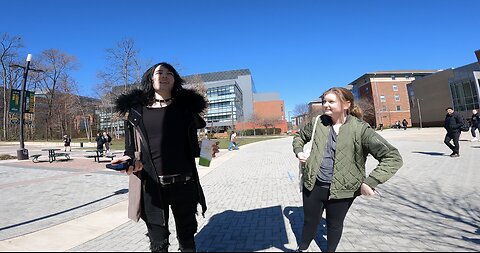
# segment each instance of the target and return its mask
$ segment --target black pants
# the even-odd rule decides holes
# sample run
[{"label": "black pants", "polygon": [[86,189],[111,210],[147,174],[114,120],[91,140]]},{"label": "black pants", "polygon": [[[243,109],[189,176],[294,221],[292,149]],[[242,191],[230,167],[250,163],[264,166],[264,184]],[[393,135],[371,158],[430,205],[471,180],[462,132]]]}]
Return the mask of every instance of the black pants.
[{"label": "black pants", "polygon": [[329,199],[329,190],[330,184],[322,183],[317,180],[313,190],[310,192],[304,186],[303,193],[304,225],[299,250],[303,251],[307,249],[314,238],[324,210],[326,210],[327,234],[327,252],[334,252],[339,244],[342,234],[344,220],[349,209],[355,198],[343,199]]},{"label": "black pants", "polygon": [[475,132],[478,128],[476,124],[472,124],[471,129],[471,133],[473,138],[476,138],[476,133]]},{"label": "black pants", "polygon": [[[445,137],[444,142],[453,152],[455,154],[459,154],[459,138],[461,134],[461,132],[448,132]],[[455,145],[450,144],[451,140],[453,140],[453,144]]]},{"label": "black pants", "polygon": [[152,252],[168,251],[169,240],[168,239],[170,234],[168,226],[169,214],[169,205],[172,211],[175,221],[177,237],[181,252],[191,252],[196,251],[194,239],[194,235],[197,231],[197,223],[196,216],[197,208],[196,185],[195,181],[191,180],[183,183],[177,183],[165,186],[161,186],[160,190],[165,204],[164,208],[165,212],[165,226],[147,223],[148,234],[150,239],[150,247]]}]

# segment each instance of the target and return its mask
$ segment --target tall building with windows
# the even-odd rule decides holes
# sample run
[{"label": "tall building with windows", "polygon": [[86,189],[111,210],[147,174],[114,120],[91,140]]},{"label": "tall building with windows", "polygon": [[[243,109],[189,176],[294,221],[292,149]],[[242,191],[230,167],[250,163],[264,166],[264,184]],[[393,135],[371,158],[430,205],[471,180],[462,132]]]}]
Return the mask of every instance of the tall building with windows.
[{"label": "tall building with windows", "polygon": [[255,88],[252,76],[250,70],[246,69],[239,70],[234,70],[191,75],[183,77],[188,85],[199,84],[204,85],[207,90],[208,110],[204,117],[207,123],[207,128],[215,128],[215,131],[222,132],[235,127],[235,122],[249,120],[253,114],[253,105]]},{"label": "tall building with windows", "polygon": [[436,70],[401,70],[397,71],[382,71],[366,73],[349,84],[352,88],[352,92],[358,105],[364,110],[364,120],[376,128],[381,124],[386,127],[394,125],[396,121],[401,121],[405,118],[410,123],[410,107],[409,98],[407,90],[407,85],[413,81],[436,72]]},{"label": "tall building with windows", "polygon": [[477,62],[460,67],[443,70],[422,79],[416,80],[408,85],[411,107],[411,114],[413,126],[420,126],[425,127],[434,126],[436,127],[443,126],[447,107],[452,107],[466,118],[470,118],[472,109],[480,109],[480,64]]}]

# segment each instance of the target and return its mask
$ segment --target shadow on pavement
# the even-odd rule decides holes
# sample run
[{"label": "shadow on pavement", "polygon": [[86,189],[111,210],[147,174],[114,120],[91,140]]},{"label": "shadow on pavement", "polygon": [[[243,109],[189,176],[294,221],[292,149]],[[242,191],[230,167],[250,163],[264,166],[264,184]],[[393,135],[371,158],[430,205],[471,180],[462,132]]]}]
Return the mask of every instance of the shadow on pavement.
[{"label": "shadow on pavement", "polygon": [[416,151],[412,151],[412,153],[423,154],[433,156],[445,156],[446,154],[442,152],[432,152]]},{"label": "shadow on pavement", "polygon": [[[293,207],[289,206],[284,209],[284,215],[289,221],[293,232],[296,238],[297,246],[300,243],[302,234],[304,217],[303,212],[303,207]],[[314,239],[317,244],[323,253],[327,251],[327,242],[325,238],[327,233],[326,228],[326,222],[324,218],[322,218],[319,225],[316,235]]]},{"label": "shadow on pavement", "polygon": [[[478,245],[480,241],[479,231],[480,217],[480,196],[475,189],[464,193],[446,191],[441,183],[433,181],[428,181],[428,187],[415,185],[406,181],[400,184],[389,184],[382,187],[383,196],[381,201],[363,201],[357,204],[357,215],[361,215],[363,220],[373,219],[384,224],[395,224],[395,228],[368,222],[362,224],[362,229],[370,232],[369,236],[374,237],[390,233],[401,227],[403,232],[395,235],[399,239],[403,239],[407,242],[428,242],[421,248],[417,245],[403,245],[405,251],[437,251],[444,247],[455,248],[459,251],[478,251]],[[378,251],[388,251],[388,242],[384,242],[384,246],[379,244]],[[411,197],[410,194],[415,194],[415,198]],[[366,213],[362,210],[370,210]]]},{"label": "shadow on pavement", "polygon": [[41,217],[30,220],[15,224],[4,227],[0,227],[0,231],[9,229],[21,226],[35,222],[46,219],[72,211],[95,203],[99,202],[117,195],[124,194],[128,193],[128,189],[123,189],[116,191],[112,194],[96,200],[75,207],[62,211],[51,214]]},{"label": "shadow on pavement", "polygon": [[271,207],[244,211],[236,211],[228,210],[215,215],[210,218],[207,225],[201,229],[195,237],[198,251],[203,252],[229,252],[238,251],[251,252],[264,250],[274,248],[279,251],[290,251],[293,249],[288,249],[283,245],[288,244],[288,238],[282,214],[282,209],[279,205]]}]

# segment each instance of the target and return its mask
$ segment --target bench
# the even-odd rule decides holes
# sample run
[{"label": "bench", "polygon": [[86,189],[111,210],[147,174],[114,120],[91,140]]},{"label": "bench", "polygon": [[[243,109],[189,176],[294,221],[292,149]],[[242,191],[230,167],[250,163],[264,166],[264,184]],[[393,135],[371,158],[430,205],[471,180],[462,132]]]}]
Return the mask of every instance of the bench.
[{"label": "bench", "polygon": [[31,160],[35,163],[38,163],[39,162],[38,159],[41,155],[42,154],[36,154],[29,157],[33,159]]},{"label": "bench", "polygon": [[68,153],[55,153],[55,157],[63,156],[68,160],[70,160],[70,157]]},{"label": "bench", "polygon": [[116,155],[115,154],[111,154],[109,155],[105,155],[105,157],[110,158],[113,162],[114,157],[116,157]]}]

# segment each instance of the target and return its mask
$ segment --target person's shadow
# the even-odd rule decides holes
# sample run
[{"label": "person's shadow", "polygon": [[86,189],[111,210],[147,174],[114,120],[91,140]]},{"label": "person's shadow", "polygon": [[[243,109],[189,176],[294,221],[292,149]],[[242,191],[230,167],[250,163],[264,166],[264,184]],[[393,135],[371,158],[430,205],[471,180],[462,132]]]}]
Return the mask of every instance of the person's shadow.
[{"label": "person's shadow", "polygon": [[288,239],[282,212],[281,206],[275,206],[271,207],[244,211],[236,211],[228,210],[211,217],[206,225],[195,236],[198,252],[225,252],[242,251],[246,252],[261,251],[274,248],[278,251],[291,251],[294,249],[287,249],[284,245],[288,244]]},{"label": "person's shadow", "polygon": [[[295,207],[289,206],[284,209],[283,215],[289,220],[291,228],[296,238],[297,244],[298,246],[300,243],[302,234],[304,218],[303,207]],[[327,251],[327,242],[326,237],[327,233],[326,228],[326,220],[322,217],[317,231],[314,239],[317,244],[323,253]]]},{"label": "person's shadow", "polygon": [[446,154],[442,152],[432,152],[416,151],[412,151],[412,153],[422,154],[426,155],[435,156],[443,156]]}]

